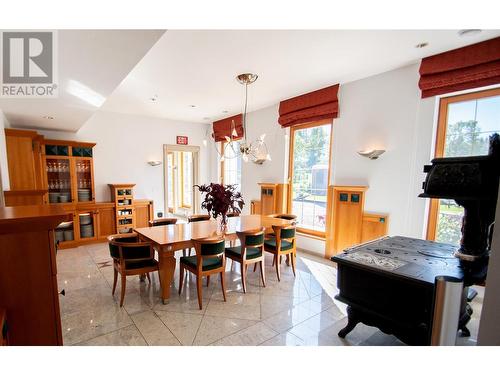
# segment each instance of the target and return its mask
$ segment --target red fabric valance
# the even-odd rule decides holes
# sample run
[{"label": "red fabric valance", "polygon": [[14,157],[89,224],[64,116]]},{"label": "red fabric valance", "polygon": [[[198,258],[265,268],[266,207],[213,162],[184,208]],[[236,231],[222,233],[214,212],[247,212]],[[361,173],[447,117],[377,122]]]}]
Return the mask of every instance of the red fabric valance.
[{"label": "red fabric valance", "polygon": [[279,111],[279,117],[278,122],[283,127],[289,127],[294,125],[327,119],[332,119],[338,117],[338,96],[339,84],[338,84],[302,95],[280,102]]},{"label": "red fabric valance", "polygon": [[500,37],[489,40],[429,57],[423,59],[419,69],[420,75],[419,86],[422,91],[422,98],[463,90],[485,86],[500,83]]},{"label": "red fabric valance", "polygon": [[232,138],[234,139],[238,139],[242,138],[244,134],[242,122],[243,122],[243,118],[242,113],[234,116],[216,121],[213,124],[213,135],[215,142],[224,141],[226,136],[231,137],[231,135],[233,128],[232,122],[234,121],[234,127],[237,133],[237,137]]}]

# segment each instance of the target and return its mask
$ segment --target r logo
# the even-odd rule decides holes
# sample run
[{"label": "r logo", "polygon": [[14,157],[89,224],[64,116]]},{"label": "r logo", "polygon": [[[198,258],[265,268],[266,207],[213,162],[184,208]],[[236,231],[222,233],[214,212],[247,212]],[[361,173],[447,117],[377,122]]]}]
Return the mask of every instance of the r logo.
[{"label": "r logo", "polygon": [[2,40],[3,49],[2,54],[3,65],[2,70],[4,84],[49,84],[53,83],[53,70],[54,66],[53,61],[53,32],[29,32],[4,32]]}]

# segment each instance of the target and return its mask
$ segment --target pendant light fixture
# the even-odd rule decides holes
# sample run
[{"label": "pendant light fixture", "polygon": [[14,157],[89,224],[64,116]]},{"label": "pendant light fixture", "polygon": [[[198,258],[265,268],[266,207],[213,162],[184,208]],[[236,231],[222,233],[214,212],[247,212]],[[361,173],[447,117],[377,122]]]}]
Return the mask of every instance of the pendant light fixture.
[{"label": "pendant light fixture", "polygon": [[247,117],[248,95],[248,86],[257,80],[258,75],[251,73],[243,73],[236,77],[237,81],[245,87],[245,96],[244,109],[242,119],[242,125],[244,134],[242,139],[238,139],[238,134],[236,130],[236,126],[234,120],[232,122],[230,136],[225,136],[225,143],[221,154],[216,146],[216,149],[220,156],[221,161],[238,157],[242,158],[244,162],[248,162],[249,160],[257,164],[262,164],[265,160],[272,160],[265,142],[264,143],[265,135],[264,133],[258,138],[248,143],[247,134]]}]

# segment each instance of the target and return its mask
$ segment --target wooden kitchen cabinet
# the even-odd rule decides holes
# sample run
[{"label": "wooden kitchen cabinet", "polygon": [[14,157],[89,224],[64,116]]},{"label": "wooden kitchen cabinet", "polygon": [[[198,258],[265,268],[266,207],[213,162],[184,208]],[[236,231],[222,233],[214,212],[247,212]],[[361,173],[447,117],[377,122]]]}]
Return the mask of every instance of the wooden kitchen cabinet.
[{"label": "wooden kitchen cabinet", "polygon": [[261,214],[264,215],[287,213],[287,209],[288,205],[287,203],[288,199],[287,195],[288,193],[288,184],[278,183],[259,183],[261,191],[260,208]]},{"label": "wooden kitchen cabinet", "polygon": [[63,345],[59,304],[59,289],[57,283],[56,250],[54,239],[54,229],[62,222],[69,220],[68,214],[62,208],[45,205],[0,208],[0,295],[1,307],[5,309],[8,320],[9,345]]},{"label": "wooden kitchen cabinet", "polygon": [[41,136],[34,131],[29,131],[13,129],[5,129],[7,155],[10,185],[10,190],[35,190],[44,189],[42,171],[42,148],[43,136]]}]

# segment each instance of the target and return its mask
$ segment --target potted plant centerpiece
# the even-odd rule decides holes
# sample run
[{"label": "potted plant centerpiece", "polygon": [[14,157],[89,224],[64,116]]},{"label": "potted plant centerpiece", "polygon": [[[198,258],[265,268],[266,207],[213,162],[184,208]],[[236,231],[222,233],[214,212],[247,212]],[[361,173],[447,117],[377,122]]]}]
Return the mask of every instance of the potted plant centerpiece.
[{"label": "potted plant centerpiece", "polygon": [[203,185],[195,185],[202,194],[204,194],[204,199],[201,205],[202,208],[207,210],[212,217],[216,219],[220,217],[221,232],[224,232],[227,224],[227,216],[228,212],[232,212],[241,213],[241,210],[245,204],[240,192],[236,191],[236,185],[226,185],[214,183]]}]

